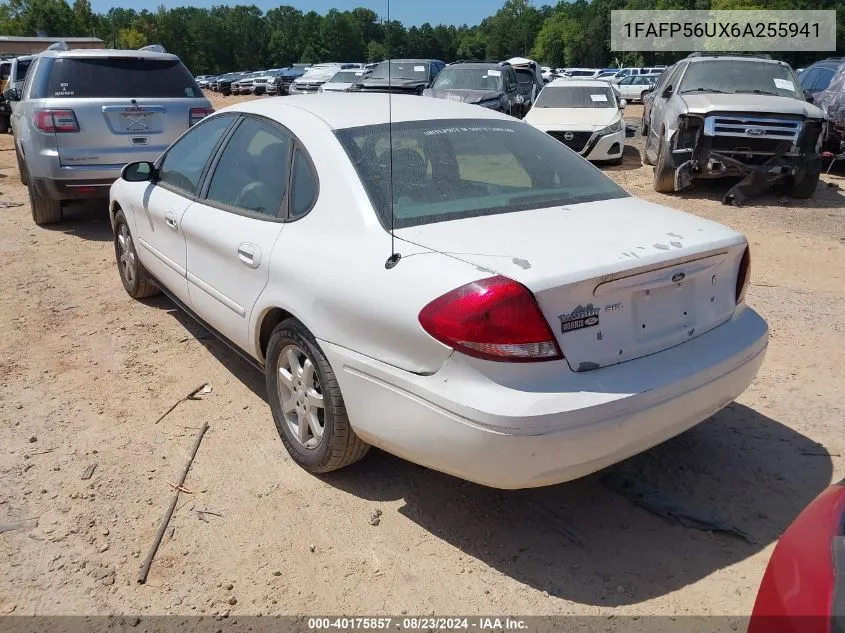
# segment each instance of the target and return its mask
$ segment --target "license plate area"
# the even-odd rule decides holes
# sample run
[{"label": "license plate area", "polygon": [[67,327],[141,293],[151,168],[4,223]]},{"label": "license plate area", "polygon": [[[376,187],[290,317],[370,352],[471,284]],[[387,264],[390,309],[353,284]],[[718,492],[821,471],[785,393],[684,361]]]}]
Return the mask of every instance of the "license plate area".
[{"label": "license plate area", "polygon": [[151,113],[143,111],[136,111],[132,112],[125,112],[121,113],[121,119],[123,130],[129,132],[146,132],[150,131]]},{"label": "license plate area", "polygon": [[640,342],[651,341],[675,336],[684,337],[687,330],[693,327],[694,319],[694,281],[688,281],[635,292],[633,297],[634,339]]}]

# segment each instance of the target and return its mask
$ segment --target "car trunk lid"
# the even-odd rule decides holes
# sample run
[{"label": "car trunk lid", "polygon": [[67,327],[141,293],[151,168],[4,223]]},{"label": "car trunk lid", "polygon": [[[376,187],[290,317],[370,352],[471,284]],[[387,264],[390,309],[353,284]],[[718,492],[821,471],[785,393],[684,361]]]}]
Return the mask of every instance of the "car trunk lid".
[{"label": "car trunk lid", "polygon": [[188,127],[191,108],[207,107],[205,99],[134,99],[122,98],[83,102],[55,99],[50,107],[73,110],[79,125],[79,133],[56,133],[60,161],[63,166],[124,164],[136,160],[139,152],[157,156]]},{"label": "car trunk lid", "polygon": [[746,243],[743,236],[719,224],[631,197],[576,205],[494,215],[424,225],[398,230],[396,236],[478,266],[480,278],[488,274],[501,274],[522,283],[533,292],[573,371],[586,371],[651,354],[685,342],[729,320],[736,307],[736,278]]}]

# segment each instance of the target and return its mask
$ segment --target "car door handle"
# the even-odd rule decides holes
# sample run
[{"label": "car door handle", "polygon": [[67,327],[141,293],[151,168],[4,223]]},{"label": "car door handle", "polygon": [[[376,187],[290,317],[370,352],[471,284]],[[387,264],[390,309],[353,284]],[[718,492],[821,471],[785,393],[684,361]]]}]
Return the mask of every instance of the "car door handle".
[{"label": "car door handle", "polygon": [[243,243],[238,246],[237,252],[239,260],[250,268],[259,268],[261,261],[261,253],[256,245],[248,243]]},{"label": "car door handle", "polygon": [[173,230],[177,231],[178,229],[177,223],[174,212],[167,212],[164,216],[166,225]]}]

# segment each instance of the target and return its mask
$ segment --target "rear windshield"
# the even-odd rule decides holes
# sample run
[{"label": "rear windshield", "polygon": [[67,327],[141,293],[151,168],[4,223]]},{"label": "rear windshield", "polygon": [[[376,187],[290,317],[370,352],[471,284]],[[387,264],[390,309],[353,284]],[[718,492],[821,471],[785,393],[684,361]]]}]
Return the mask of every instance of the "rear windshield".
[{"label": "rear windshield", "polygon": [[611,87],[547,86],[540,92],[534,107],[543,108],[616,108],[617,106]]},{"label": "rear windshield", "polygon": [[627,197],[627,193],[601,172],[557,140],[521,122],[492,119],[460,119],[419,121],[392,124],[392,179],[389,125],[385,124],[337,130],[336,134],[351,160],[384,227],[390,227],[392,180],[393,208],[396,228],[401,228],[457,219]]},{"label": "rear windshield", "polygon": [[50,98],[180,98],[189,98],[201,96],[202,92],[186,68],[179,60],[167,59],[134,58],[60,58],[53,60],[43,97]]}]

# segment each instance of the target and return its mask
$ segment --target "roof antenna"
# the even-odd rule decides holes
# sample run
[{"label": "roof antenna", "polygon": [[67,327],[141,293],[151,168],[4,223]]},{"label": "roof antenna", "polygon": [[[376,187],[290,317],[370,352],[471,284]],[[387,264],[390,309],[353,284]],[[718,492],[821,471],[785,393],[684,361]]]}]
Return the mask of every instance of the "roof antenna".
[{"label": "roof antenna", "polygon": [[388,133],[389,137],[389,153],[390,185],[389,189],[390,197],[390,223],[391,245],[391,254],[387,259],[385,263],[385,268],[389,270],[395,267],[402,256],[395,250],[395,220],[394,197],[393,151],[392,124],[392,55],[390,44],[390,0],[387,0],[387,23],[386,36],[388,72],[388,99],[389,121]]}]

